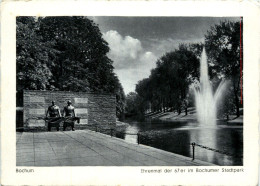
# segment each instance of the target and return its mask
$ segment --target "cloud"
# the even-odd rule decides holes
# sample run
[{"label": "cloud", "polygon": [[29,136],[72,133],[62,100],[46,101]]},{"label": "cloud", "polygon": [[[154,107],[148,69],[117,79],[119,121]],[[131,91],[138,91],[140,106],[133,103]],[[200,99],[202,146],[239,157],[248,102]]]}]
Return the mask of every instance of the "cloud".
[{"label": "cloud", "polygon": [[[145,52],[140,58],[141,61],[140,65],[135,68],[121,69],[115,69],[115,72],[118,76],[122,85],[124,88],[125,94],[127,94],[130,92],[135,91],[135,87],[138,82],[139,81],[145,78],[148,78],[150,74],[151,69],[155,68],[156,65],[155,60],[156,62],[156,57],[150,52]],[[152,61],[153,61],[153,63],[149,62]]]},{"label": "cloud", "polygon": [[139,61],[138,65],[135,66],[130,68],[121,68],[119,69],[115,68],[115,72],[119,78],[120,81],[124,89],[125,94],[135,91],[135,87],[139,80],[141,80],[149,77],[151,69],[155,68],[156,64],[156,59],[157,59],[152,52],[145,52],[145,53],[139,56]]},{"label": "cloud", "polygon": [[110,49],[108,56],[114,61],[115,73],[117,74],[126,94],[132,91],[135,91],[135,86],[139,80],[149,77],[151,68],[155,68],[156,64],[157,57],[150,51],[145,51],[142,46],[141,41],[135,38],[128,36],[122,37],[117,31],[111,30],[103,34],[103,38],[108,42]]},{"label": "cloud", "polygon": [[164,54],[167,52],[170,52],[178,48],[179,44],[184,44],[197,43],[204,42],[204,39],[202,38],[188,39],[178,39],[168,38],[166,39],[150,39],[150,41],[149,41],[151,46],[150,50],[159,58]]},{"label": "cloud", "polygon": [[142,64],[147,63],[151,62],[152,64],[152,61],[147,61],[150,60],[154,60],[153,55],[154,54],[144,51],[144,50],[140,41],[140,40],[137,39],[130,36],[128,36],[122,37],[117,31],[111,30],[103,34],[103,38],[108,42],[110,49],[110,51],[108,55],[114,62],[114,67],[117,69],[134,68],[137,66],[144,65]]}]

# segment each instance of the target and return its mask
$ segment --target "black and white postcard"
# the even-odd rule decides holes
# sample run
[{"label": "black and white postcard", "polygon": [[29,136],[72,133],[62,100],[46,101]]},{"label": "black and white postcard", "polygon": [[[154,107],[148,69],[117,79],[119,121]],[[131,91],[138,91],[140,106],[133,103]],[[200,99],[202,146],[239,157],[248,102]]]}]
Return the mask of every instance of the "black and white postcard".
[{"label": "black and white postcard", "polygon": [[1,30],[1,153],[2,183],[8,185],[102,185],[126,184],[135,185],[254,185],[258,184],[259,147],[258,143],[259,107],[259,26],[259,5],[249,2],[228,1],[224,2],[213,1],[209,3],[202,1],[195,2],[189,1],[162,2],[144,1],[133,2],[127,1],[98,2],[68,1],[63,2],[55,1],[35,1],[25,2],[3,1],[2,5]]}]

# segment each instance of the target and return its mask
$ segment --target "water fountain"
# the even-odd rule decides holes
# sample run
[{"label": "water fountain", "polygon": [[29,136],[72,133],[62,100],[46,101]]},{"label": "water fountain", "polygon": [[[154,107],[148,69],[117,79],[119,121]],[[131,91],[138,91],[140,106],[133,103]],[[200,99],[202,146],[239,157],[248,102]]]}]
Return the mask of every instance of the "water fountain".
[{"label": "water fountain", "polygon": [[201,55],[200,64],[200,82],[198,86],[194,87],[195,97],[197,116],[198,121],[200,125],[214,126],[216,123],[217,110],[217,106],[223,91],[226,83],[223,81],[221,82],[216,91],[214,95],[213,92],[211,84],[209,80],[208,69],[207,57],[206,55],[205,48],[203,48],[203,51]]}]

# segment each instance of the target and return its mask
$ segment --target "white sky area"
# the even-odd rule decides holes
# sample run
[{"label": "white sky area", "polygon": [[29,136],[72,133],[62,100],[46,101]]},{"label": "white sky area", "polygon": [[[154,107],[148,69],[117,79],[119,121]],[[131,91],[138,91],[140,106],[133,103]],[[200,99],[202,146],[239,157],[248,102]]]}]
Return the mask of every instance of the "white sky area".
[{"label": "white sky area", "polygon": [[110,47],[110,51],[108,55],[114,62],[115,72],[118,76],[126,94],[132,91],[135,91],[135,84],[140,80],[144,78],[149,77],[150,70],[156,66],[155,63],[157,57],[150,51],[145,50],[139,40],[130,36],[124,36],[126,37],[121,36],[118,32],[114,30],[110,30],[103,34],[104,39],[108,42]]},{"label": "white sky area", "polygon": [[118,77],[124,89],[126,95],[130,92],[135,91],[135,87],[138,81],[149,77],[151,69],[156,68],[156,61],[164,54],[177,48],[180,43],[189,43],[204,42],[204,36],[212,25],[219,23],[222,20],[239,20],[239,18],[226,18],[204,17],[125,17],[88,17],[91,19],[98,25],[103,35],[103,38],[109,43],[110,51],[108,55],[113,61],[114,70]]}]

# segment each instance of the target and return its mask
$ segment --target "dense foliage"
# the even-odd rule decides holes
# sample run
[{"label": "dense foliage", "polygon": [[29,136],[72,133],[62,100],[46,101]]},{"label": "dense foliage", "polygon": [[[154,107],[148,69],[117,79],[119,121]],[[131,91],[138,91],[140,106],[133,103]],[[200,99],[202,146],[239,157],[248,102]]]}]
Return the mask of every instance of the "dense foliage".
[{"label": "dense foliage", "polygon": [[[219,114],[223,117],[234,113],[239,117],[239,108],[243,105],[240,103],[241,87],[240,60],[240,44],[243,45],[240,41],[240,28],[242,34],[242,29],[240,26],[240,22],[234,22],[224,21],[212,27],[205,35],[205,44],[200,43],[194,44],[182,44],[176,49],[174,51],[168,52],[158,59],[156,68],[152,69],[149,77],[138,82],[136,86],[136,96],[132,93],[126,97],[126,111],[134,111],[136,113],[144,113],[150,108],[152,112],[161,111],[176,111],[180,114],[183,110],[187,116],[187,108],[194,105],[193,92],[191,86],[199,82],[199,62],[203,46],[205,46],[208,57],[209,74],[214,91],[223,79],[228,83],[221,103],[219,103]],[[135,104],[137,108],[133,109],[133,97],[138,98]]]},{"label": "dense foliage", "polygon": [[84,91],[102,93],[111,93],[116,95],[117,101],[117,112],[118,118],[124,111],[124,107],[125,97],[123,89],[118,78],[114,72],[112,62],[107,56],[109,49],[108,43],[103,38],[98,26],[92,21],[84,17],[47,17],[43,18],[23,17],[17,17],[17,89],[18,95],[23,89],[40,90],[51,90],[74,91]]},{"label": "dense foliage", "polygon": [[[242,106],[240,99],[241,92],[242,86],[241,82],[242,76],[242,72],[240,75],[240,56],[242,59],[242,52],[243,41],[242,36],[243,38],[242,22],[233,22],[225,21],[211,28],[207,33],[205,37],[205,44],[210,63],[213,63],[212,69],[218,76],[230,81],[230,85],[229,92],[233,92],[232,98],[229,98],[229,104],[231,108],[233,103],[234,107],[235,105],[236,111],[236,115],[239,116],[239,107]],[[240,31],[241,33],[241,40],[240,37]]]},{"label": "dense foliage", "polygon": [[151,106],[152,111],[166,111],[167,109],[176,110],[180,113],[182,109],[185,109],[187,113],[188,101],[189,87],[194,81],[198,79],[199,58],[192,51],[192,47],[187,45],[181,44],[178,49],[167,53],[158,59],[156,68],[152,70],[149,78],[139,81],[136,87],[136,91],[141,98],[144,102],[144,106],[142,112],[150,106]]}]

